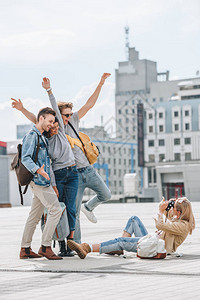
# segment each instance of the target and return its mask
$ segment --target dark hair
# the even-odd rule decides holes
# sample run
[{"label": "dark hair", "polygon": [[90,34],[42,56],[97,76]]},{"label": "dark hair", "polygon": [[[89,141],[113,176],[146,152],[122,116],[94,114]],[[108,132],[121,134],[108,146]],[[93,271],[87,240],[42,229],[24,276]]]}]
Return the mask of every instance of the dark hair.
[{"label": "dark hair", "polygon": [[38,114],[37,117],[37,122],[39,122],[40,115],[41,117],[42,115],[45,119],[46,115],[50,114],[54,116],[56,116],[56,113],[52,108],[46,107],[42,109],[41,109]]},{"label": "dark hair", "polygon": [[[44,131],[43,134],[46,138],[50,138],[51,137],[50,132]],[[55,122],[53,123],[59,123],[58,119],[55,115]]]}]

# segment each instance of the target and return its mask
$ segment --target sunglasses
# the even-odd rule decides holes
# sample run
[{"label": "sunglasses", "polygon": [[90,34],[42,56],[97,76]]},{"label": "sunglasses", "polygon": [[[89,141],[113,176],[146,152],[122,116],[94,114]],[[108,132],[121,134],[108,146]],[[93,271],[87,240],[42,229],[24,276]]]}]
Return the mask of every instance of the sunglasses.
[{"label": "sunglasses", "polygon": [[68,118],[72,116],[74,114],[72,113],[68,114],[61,114],[64,116]]}]

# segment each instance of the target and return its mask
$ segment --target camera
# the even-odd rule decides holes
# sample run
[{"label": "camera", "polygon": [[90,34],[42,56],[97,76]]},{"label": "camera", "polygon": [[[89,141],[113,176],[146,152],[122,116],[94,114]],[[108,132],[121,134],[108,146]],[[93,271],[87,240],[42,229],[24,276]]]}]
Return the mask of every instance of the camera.
[{"label": "camera", "polygon": [[174,209],[175,201],[174,200],[170,200],[166,209],[166,211],[168,211],[173,207]]}]

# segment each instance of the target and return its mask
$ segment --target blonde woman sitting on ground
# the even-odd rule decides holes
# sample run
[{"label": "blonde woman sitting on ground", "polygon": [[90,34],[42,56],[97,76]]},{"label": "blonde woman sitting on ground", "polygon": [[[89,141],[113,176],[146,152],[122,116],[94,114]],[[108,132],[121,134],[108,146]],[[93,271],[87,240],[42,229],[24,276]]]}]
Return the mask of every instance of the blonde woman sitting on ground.
[{"label": "blonde woman sitting on ground", "polygon": [[[170,209],[169,213],[165,212],[171,198],[169,201],[162,200],[159,206],[158,219],[155,219],[155,224],[157,229],[156,233],[159,237],[165,241],[165,246],[167,253],[176,252],[177,248],[181,245],[186,238],[188,234],[191,234],[195,227],[195,222],[190,201],[184,197],[183,198],[173,199],[175,202],[174,207]],[[81,259],[84,259],[88,253],[93,252],[105,253],[110,254],[123,254],[123,250],[131,252],[137,252],[137,244],[140,238],[148,234],[146,229],[142,222],[137,216],[134,216],[129,219],[121,237],[115,239],[100,243],[91,245],[86,243],[79,244],[71,240],[68,241],[68,245],[71,249],[76,251],[78,255]],[[135,237],[131,237],[134,233]],[[168,219],[164,220],[165,216]]]}]

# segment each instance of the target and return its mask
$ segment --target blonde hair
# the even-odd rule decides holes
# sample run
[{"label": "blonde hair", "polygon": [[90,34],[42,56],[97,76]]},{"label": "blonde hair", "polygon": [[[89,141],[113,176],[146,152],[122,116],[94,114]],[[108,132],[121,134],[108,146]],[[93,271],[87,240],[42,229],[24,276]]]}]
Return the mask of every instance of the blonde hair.
[{"label": "blonde hair", "polygon": [[192,232],[195,228],[195,221],[194,216],[192,211],[192,207],[190,201],[185,197],[181,197],[183,198],[178,198],[176,201],[176,209],[178,212],[179,210],[181,214],[179,220],[184,220],[188,222],[189,224],[189,233],[192,234]]},{"label": "blonde hair", "polygon": [[68,108],[72,109],[73,107],[73,103],[69,102],[57,102],[58,106],[59,109],[62,114],[62,110],[66,108]]}]

